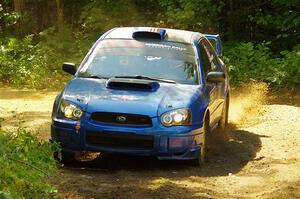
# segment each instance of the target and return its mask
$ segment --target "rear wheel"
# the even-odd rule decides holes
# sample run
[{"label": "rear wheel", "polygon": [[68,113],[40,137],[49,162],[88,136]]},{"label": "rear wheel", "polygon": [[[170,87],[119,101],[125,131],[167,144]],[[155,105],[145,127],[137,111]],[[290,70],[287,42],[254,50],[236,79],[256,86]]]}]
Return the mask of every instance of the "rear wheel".
[{"label": "rear wheel", "polygon": [[226,128],[228,124],[228,120],[229,102],[229,98],[227,95],[225,102],[224,100],[224,104],[222,112],[221,119],[219,120],[217,128],[215,134],[215,139],[216,141],[221,143],[228,140],[228,136],[226,130]]},{"label": "rear wheel", "polygon": [[229,97],[226,97],[226,101],[225,99],[224,104],[222,112],[221,118],[218,124],[218,129],[220,132],[224,132],[228,124],[228,118],[229,102]]},{"label": "rear wheel", "polygon": [[210,122],[209,115],[206,115],[205,118],[203,125],[203,141],[200,150],[199,155],[197,161],[198,161],[198,165],[202,166],[207,159],[207,155],[210,139],[211,134],[210,131],[211,131],[210,126]]},{"label": "rear wheel", "polygon": [[217,130],[219,134],[225,133],[226,128],[228,124],[228,120],[229,104],[229,98],[227,95],[226,100],[224,100],[224,104],[221,117],[218,123],[218,125]]}]

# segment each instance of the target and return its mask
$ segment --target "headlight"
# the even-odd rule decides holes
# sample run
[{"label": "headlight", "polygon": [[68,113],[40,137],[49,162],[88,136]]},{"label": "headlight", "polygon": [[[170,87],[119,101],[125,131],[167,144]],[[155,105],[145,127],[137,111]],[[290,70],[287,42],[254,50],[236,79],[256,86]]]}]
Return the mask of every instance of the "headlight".
[{"label": "headlight", "polygon": [[73,104],[64,100],[63,99],[60,105],[60,113],[61,113],[60,115],[66,118],[74,120],[78,120],[82,117],[83,113],[83,112],[80,108]]},{"label": "headlight", "polygon": [[182,108],[184,109],[179,109],[164,113],[161,117],[161,123],[165,126],[170,127],[168,126],[185,125],[191,125],[191,110],[186,108]]}]

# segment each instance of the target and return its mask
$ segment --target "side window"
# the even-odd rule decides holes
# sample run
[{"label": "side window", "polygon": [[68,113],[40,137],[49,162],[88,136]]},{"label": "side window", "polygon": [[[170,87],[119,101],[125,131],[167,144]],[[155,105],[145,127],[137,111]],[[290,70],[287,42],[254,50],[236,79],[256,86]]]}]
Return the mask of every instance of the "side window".
[{"label": "side window", "polygon": [[217,71],[219,67],[218,66],[218,62],[217,60],[218,58],[216,54],[213,49],[213,47],[206,42],[205,43],[206,49],[208,54],[212,69],[214,70],[212,71]]},{"label": "side window", "polygon": [[200,61],[202,66],[202,70],[205,77],[206,78],[207,73],[211,71],[212,71],[211,65],[209,59],[207,51],[208,51],[204,43],[202,42],[201,42],[197,45],[199,46],[200,56]]}]

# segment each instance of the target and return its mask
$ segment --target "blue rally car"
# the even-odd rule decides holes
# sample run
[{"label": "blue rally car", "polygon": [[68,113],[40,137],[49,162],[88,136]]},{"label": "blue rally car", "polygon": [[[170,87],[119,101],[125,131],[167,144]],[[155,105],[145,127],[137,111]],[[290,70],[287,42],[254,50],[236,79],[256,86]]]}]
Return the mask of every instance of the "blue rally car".
[{"label": "blue rally car", "polygon": [[[212,129],[216,129],[220,132],[224,131],[228,120],[229,86],[226,68],[221,59],[221,47],[219,35],[205,35],[200,33],[181,30],[145,27],[124,27],[110,30],[101,36],[92,47],[78,68],[73,63],[63,63],[63,70],[73,75],[71,80],[60,94],[56,97],[53,109],[50,141],[59,143],[62,149],[62,161],[73,159],[75,153],[86,151],[109,153],[122,153],[140,155],[154,156],[160,159],[189,160],[195,160],[201,164],[205,161],[208,142]],[[209,41],[213,41],[214,47]]]}]

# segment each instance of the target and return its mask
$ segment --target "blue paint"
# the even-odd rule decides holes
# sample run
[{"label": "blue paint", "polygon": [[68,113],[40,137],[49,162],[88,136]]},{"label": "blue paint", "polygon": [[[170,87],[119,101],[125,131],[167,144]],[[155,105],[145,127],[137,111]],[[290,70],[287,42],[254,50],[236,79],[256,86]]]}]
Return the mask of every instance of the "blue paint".
[{"label": "blue paint", "polygon": [[[200,61],[200,55],[197,42],[203,35],[196,33],[187,32],[186,34],[191,34],[193,39],[190,41],[193,46],[195,52],[194,56],[197,64],[197,70],[193,70],[199,77],[199,82],[196,84],[190,84],[172,83],[149,80],[144,81],[133,79],[128,80],[134,87],[125,88],[111,87],[108,82],[116,80],[85,78],[78,77],[78,72],[65,87],[55,100],[53,108],[51,130],[51,141],[58,141],[64,150],[69,151],[94,151],[111,152],[153,156],[163,159],[195,159],[199,157],[199,152],[201,148],[203,137],[203,131],[202,127],[205,114],[207,110],[214,111],[210,110],[211,98],[209,90],[210,85],[206,85],[202,68]],[[117,113],[121,115],[140,115],[148,117],[152,124],[147,126],[132,125],[114,122],[110,123],[101,122],[91,119],[94,112]],[[164,113],[181,108],[187,108],[191,110],[191,125],[186,125],[166,127],[161,122],[161,117]],[[59,115],[61,99],[79,107],[84,113],[80,121],[81,126],[79,130],[74,129],[78,121],[65,118]],[[134,139],[138,137],[141,141],[125,141],[121,143],[122,147],[107,145],[91,143],[89,139],[92,131],[108,137],[102,139],[112,139],[111,137],[118,135],[124,139]],[[79,68],[80,71],[99,43],[119,28],[109,31],[101,36],[96,42],[87,54]],[[159,34],[161,41],[178,41],[174,38],[167,34],[173,29],[158,29],[154,34]],[[218,35],[206,35],[207,38],[217,39],[217,53],[221,53],[220,39]],[[140,27],[126,31],[131,33],[144,31],[150,31],[150,28],[138,28]],[[114,35],[114,37],[129,39],[135,39],[127,34]],[[145,146],[139,146],[140,142],[145,142]],[[147,146],[148,141],[152,143],[151,148]],[[220,118],[220,113],[214,117]],[[217,118],[212,124],[216,124]],[[227,90],[224,94],[228,93],[228,85]],[[134,85],[136,84],[146,84],[144,85]],[[138,145],[134,147],[135,142]]]}]

